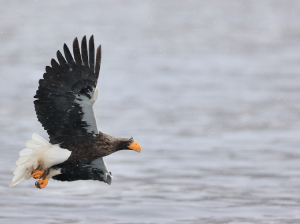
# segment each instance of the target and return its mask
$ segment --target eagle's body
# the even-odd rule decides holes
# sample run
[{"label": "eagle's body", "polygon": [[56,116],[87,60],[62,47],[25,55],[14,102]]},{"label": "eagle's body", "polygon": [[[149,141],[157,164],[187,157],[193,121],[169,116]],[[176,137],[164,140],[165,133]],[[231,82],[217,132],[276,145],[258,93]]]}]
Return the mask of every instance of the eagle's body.
[{"label": "eagle's body", "polygon": [[101,46],[98,47],[95,60],[94,41],[92,36],[89,41],[89,50],[87,49],[86,36],[82,40],[80,53],[77,37],[74,41],[73,46],[74,60],[67,46],[64,45],[65,59],[58,50],[57,55],[59,63],[52,59],[51,64],[52,67],[46,66],[46,72],[43,77],[39,82],[39,87],[34,98],[37,98],[34,102],[38,119],[48,133],[50,141],[48,142],[37,134],[33,134],[33,140],[26,142],[27,148],[21,151],[19,160],[15,163],[20,166],[18,166],[14,173],[15,176],[10,187],[25,179],[32,177],[42,179],[36,182],[36,186],[42,188],[46,186],[49,178],[63,181],[84,180],[88,179],[99,180],[106,182],[110,184],[112,176],[108,171],[102,157],[123,149],[132,149],[139,152],[141,147],[131,138],[118,138],[99,132],[96,119],[94,114],[93,105],[98,96],[97,82],[100,70],[101,54]]},{"label": "eagle's body", "polygon": [[54,168],[62,168],[61,173],[66,173],[74,168],[78,165],[83,164],[87,164],[101,157],[104,157],[112,153],[126,148],[129,142],[133,142],[132,139],[122,138],[116,138],[105,134],[100,132],[99,134],[95,135],[87,135],[83,137],[69,141],[64,142],[59,145],[63,148],[67,148],[72,151],[71,155],[67,160],[60,164],[55,165]]}]

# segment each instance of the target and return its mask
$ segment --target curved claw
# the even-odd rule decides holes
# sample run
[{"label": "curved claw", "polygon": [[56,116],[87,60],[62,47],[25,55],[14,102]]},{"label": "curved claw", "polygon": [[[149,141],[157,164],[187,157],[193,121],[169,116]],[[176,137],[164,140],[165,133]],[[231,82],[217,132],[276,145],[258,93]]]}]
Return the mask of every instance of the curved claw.
[{"label": "curved claw", "polygon": [[48,178],[46,178],[43,180],[36,181],[35,186],[37,187],[35,188],[43,189],[48,183]]}]

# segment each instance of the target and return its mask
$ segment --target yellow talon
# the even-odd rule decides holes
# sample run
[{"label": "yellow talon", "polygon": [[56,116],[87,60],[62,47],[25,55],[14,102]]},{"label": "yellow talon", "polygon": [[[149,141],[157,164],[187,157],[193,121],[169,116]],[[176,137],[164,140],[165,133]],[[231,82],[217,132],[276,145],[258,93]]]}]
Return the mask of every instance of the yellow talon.
[{"label": "yellow talon", "polygon": [[37,187],[35,188],[43,189],[48,183],[48,178],[46,178],[43,180],[36,181],[35,186]]},{"label": "yellow talon", "polygon": [[32,174],[31,176],[36,179],[38,179],[43,175],[45,171],[39,170],[35,170]]}]

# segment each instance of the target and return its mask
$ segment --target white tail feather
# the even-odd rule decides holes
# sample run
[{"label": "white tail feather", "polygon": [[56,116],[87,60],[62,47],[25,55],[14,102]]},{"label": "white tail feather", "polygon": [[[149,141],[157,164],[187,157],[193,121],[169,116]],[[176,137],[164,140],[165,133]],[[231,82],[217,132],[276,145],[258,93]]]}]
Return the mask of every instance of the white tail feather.
[{"label": "white tail feather", "polygon": [[19,158],[15,163],[17,165],[22,165],[28,161],[30,157],[23,156]]},{"label": "white tail feather", "polygon": [[42,170],[45,170],[49,168],[54,165],[61,163],[69,158],[71,152],[68,150],[60,148],[58,145],[53,145],[37,134],[35,132],[32,136],[32,140],[28,140],[26,143],[26,148],[20,151],[20,158],[16,162],[17,167],[13,173],[15,175],[13,179],[11,184],[9,185],[10,187],[14,186],[20,182],[25,179],[29,179],[31,177],[31,173],[38,168]]},{"label": "white tail feather", "polygon": [[34,150],[38,150],[41,146],[41,145],[36,143],[36,142],[32,140],[30,140],[26,141],[26,144],[25,144],[27,148],[33,149]]},{"label": "white tail feather", "polygon": [[22,150],[19,152],[20,157],[21,156],[25,156],[30,154],[34,151],[33,150],[29,148],[26,148]]},{"label": "white tail feather", "polygon": [[32,136],[32,140],[37,144],[42,146],[46,146],[51,145],[49,142],[37,134],[35,133],[33,133]]}]

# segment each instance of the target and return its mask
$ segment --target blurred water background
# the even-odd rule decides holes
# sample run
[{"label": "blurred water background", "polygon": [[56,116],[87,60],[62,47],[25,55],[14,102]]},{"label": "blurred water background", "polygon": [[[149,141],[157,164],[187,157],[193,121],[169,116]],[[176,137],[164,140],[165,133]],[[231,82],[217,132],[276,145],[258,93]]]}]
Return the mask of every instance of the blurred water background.
[{"label": "blurred water background", "polygon": [[[300,56],[300,2],[272,0],[242,1],[94,1],[33,1],[7,1],[1,0],[0,15],[0,142],[0,224],[23,223],[116,223],[120,224],[133,223],[205,223],[261,223],[265,224],[282,223],[300,223]],[[34,131],[48,138],[36,117],[33,105],[33,97],[45,67],[66,42],[70,47],[74,38],[94,34],[96,45],[102,44],[102,64],[98,86],[100,91],[98,99],[94,106],[98,120],[99,129],[108,134],[121,137],[132,137],[143,146],[140,154],[128,151],[116,153],[106,158],[106,163],[114,178],[111,186],[95,181],[83,181],[64,183],[52,180],[44,190],[35,189],[33,179],[21,183],[13,188],[9,188],[18,153]]]}]

